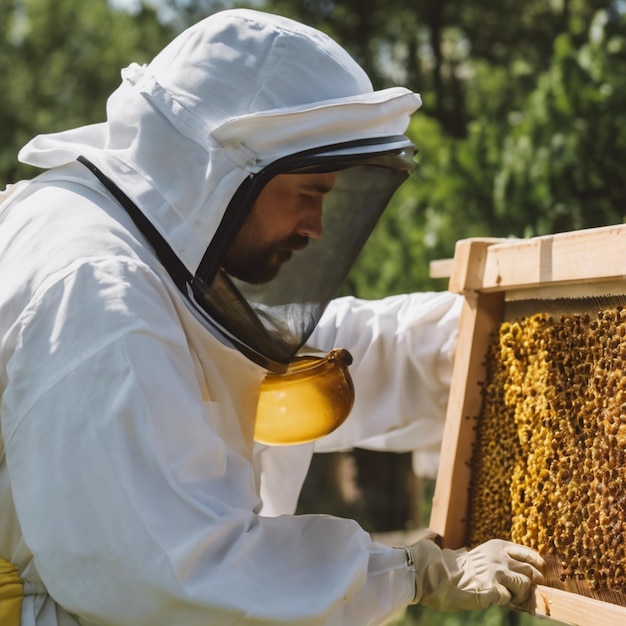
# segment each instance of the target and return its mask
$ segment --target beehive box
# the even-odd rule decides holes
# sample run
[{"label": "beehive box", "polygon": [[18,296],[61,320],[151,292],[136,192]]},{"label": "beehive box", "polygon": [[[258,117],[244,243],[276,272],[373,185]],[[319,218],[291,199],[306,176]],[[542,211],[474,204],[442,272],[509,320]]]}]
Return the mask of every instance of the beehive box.
[{"label": "beehive box", "polygon": [[[626,311],[620,306],[626,299],[626,224],[521,240],[471,239],[458,242],[449,272],[449,289],[464,296],[456,357],[430,523],[445,547],[458,548],[500,534],[540,549],[548,561],[546,584],[538,587],[535,594],[536,613],[579,626],[626,624],[626,558],[622,528],[626,530],[626,342]],[[504,531],[489,521],[492,509],[508,508]],[[596,425],[610,424],[604,431]],[[538,334],[527,334],[538,326]]]}]

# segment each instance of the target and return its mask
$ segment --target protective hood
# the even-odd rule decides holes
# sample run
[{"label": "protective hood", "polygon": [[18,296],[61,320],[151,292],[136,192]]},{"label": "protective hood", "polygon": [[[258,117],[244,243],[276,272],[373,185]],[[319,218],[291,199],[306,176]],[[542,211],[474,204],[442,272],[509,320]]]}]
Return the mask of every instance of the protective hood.
[{"label": "protective hood", "polygon": [[[418,95],[400,87],[374,92],[367,76],[349,54],[323,33],[288,19],[249,10],[220,11],[182,33],[146,66],[134,64],[122,71],[123,82],[107,101],[107,122],[58,133],[36,137],[20,151],[19,160],[43,168],[59,167],[81,157],[139,211],[148,227],[143,231],[157,250],[160,258],[190,304],[211,329],[253,357],[260,354],[262,364],[287,363],[306,340],[359,251],[393,192],[411,170],[413,146],[402,134],[421,101]],[[266,289],[238,283],[219,270],[221,260],[266,182],[279,173],[338,170],[337,192],[354,205],[349,213],[327,211],[326,205],[338,204],[330,195],[324,206],[324,245],[316,252],[312,245],[295,255]],[[368,199],[377,207],[359,212],[359,206]],[[303,272],[315,258],[318,272]],[[334,260],[332,252],[345,252]]]}]

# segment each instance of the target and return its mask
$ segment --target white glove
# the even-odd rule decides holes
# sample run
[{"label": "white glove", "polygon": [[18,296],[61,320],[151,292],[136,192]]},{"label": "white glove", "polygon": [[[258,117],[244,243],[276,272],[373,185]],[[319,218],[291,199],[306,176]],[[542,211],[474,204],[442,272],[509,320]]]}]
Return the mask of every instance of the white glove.
[{"label": "white glove", "polygon": [[414,602],[439,610],[479,610],[494,605],[508,605],[516,609],[529,610],[532,597],[531,585],[543,582],[541,571],[545,564],[542,558],[532,549],[499,539],[490,540],[468,551],[464,548],[459,550],[442,549],[429,539],[423,539],[408,547],[416,572],[416,594]]}]

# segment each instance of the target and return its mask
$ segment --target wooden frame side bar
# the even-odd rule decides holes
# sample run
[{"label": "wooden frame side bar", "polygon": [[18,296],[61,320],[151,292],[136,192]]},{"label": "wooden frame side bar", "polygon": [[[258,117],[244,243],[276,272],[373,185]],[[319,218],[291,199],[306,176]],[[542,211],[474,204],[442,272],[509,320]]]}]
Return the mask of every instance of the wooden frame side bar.
[{"label": "wooden frame side bar", "polygon": [[466,541],[466,520],[469,504],[469,490],[471,474],[470,463],[475,436],[474,426],[481,407],[482,398],[478,384],[485,379],[484,357],[487,352],[491,332],[502,320],[503,294],[491,294],[471,293],[466,295],[461,315],[457,348],[442,442],[440,461],[431,511],[430,528],[441,536],[444,547],[457,548],[464,546]]}]

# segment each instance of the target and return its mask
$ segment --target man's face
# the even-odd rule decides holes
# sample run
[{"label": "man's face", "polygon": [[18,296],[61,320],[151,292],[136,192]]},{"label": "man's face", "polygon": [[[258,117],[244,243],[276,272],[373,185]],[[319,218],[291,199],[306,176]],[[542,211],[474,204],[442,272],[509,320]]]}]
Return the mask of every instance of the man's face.
[{"label": "man's face", "polygon": [[303,249],[308,243],[309,239],[316,239],[322,236],[322,206],[324,197],[332,188],[338,175],[332,172],[315,174],[281,174],[272,179],[261,192],[235,240],[229,249],[222,267],[231,275],[241,280],[254,284],[266,283],[276,277],[283,263],[289,260],[294,252]]}]

